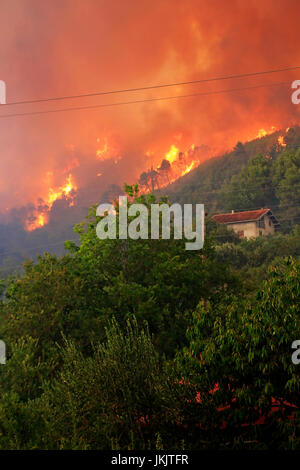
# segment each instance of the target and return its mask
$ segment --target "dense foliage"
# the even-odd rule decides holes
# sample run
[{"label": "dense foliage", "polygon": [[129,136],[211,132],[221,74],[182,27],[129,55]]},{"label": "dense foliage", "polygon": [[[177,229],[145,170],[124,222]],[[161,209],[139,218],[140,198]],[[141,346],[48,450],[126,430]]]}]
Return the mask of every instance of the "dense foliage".
[{"label": "dense foliage", "polygon": [[[24,274],[3,281],[0,315],[0,337],[7,344],[7,363],[0,366],[0,449],[239,449],[300,448],[300,365],[292,363],[292,342],[300,338],[299,306],[300,286],[300,232],[296,224],[291,231],[251,240],[241,240],[232,232],[208,222],[204,248],[198,251],[186,251],[184,240],[100,240],[96,235],[96,226],[99,220],[93,207],[86,220],[74,228],[81,240],[66,242],[67,255],[59,256],[44,254],[35,262],[26,262]],[[261,166],[268,172],[273,164],[257,157],[241,170],[240,178],[247,178]],[[156,201],[153,195],[140,195],[137,186],[126,186],[129,201],[150,205]],[[288,175],[286,162],[292,159],[297,167],[299,154],[286,150],[273,163]],[[284,197],[276,193],[267,197]],[[294,167],[293,177],[298,176]]]}]

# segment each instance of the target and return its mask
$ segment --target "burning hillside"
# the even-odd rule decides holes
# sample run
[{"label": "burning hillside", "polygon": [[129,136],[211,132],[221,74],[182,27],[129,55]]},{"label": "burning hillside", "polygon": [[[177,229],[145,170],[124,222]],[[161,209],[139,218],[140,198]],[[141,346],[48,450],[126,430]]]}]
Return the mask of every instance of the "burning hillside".
[{"label": "burning hillside", "polygon": [[247,141],[299,122],[299,107],[292,104],[290,84],[300,76],[297,70],[283,71],[285,67],[299,65],[297,48],[299,1],[293,0],[287,2],[232,0],[230,9],[222,0],[206,1],[192,0],[187,4],[166,0],[152,3],[146,0],[123,2],[63,0],[59,16],[55,3],[33,0],[13,1],[3,3],[0,19],[3,40],[0,45],[1,75],[7,86],[7,105],[0,105],[1,132],[0,137],[0,213],[7,214],[14,209],[23,213],[24,224],[29,231],[46,224],[55,201],[63,200],[68,204],[88,205],[96,202],[112,184],[122,187],[123,183],[139,181],[144,192],[163,187],[191,171],[208,158],[233,148],[237,141]]},{"label": "burning hillside", "polygon": [[173,143],[158,167],[153,168],[153,164],[149,170],[142,172],[138,180],[141,190],[145,192],[150,192],[168,185],[188,173],[207,157],[207,148],[204,146],[200,147],[192,145],[184,152],[180,151]]},{"label": "burning hillside", "polygon": [[[30,215],[26,218],[25,222],[25,226],[26,230],[31,231],[41,227],[48,223],[49,218],[49,214],[53,205],[56,200],[64,198],[67,202],[69,206],[73,206],[74,202],[75,195],[77,188],[72,179],[71,173],[69,174],[63,186],[54,189],[50,186],[46,199],[39,198],[38,204],[32,208]],[[51,177],[51,173],[47,176]]]},{"label": "burning hillside", "polygon": [[[71,148],[73,156],[63,173],[64,181],[62,185],[57,187],[53,185],[54,176],[52,172],[48,172],[45,179],[45,195],[40,195],[38,199],[27,207],[23,221],[24,226],[28,232],[44,226],[48,223],[52,208],[54,203],[60,200],[64,201],[67,208],[85,201],[87,205],[99,203],[101,199],[105,202],[111,201],[122,193],[121,187],[115,183],[103,185],[101,190],[96,183],[106,178],[105,173],[98,171],[91,188],[90,185],[78,187],[75,174],[80,174],[81,168],[80,158],[75,157],[76,150],[73,145]],[[164,188],[197,167],[209,158],[214,156],[211,149],[204,145],[190,145],[187,149],[182,151],[177,145],[171,144],[168,150],[161,159],[151,151],[145,151],[146,161],[152,162],[151,167],[142,171],[136,179],[133,174],[130,183],[138,182],[142,192],[146,193]],[[101,139],[97,138],[96,143],[95,160],[100,170],[102,162],[109,161],[117,168],[122,159],[118,147],[108,138]],[[279,151],[286,146],[285,137],[288,132],[289,128],[284,131],[277,131],[274,126],[266,129],[261,128],[255,133],[254,140],[270,136],[269,151],[274,150]],[[98,187],[98,193],[93,193],[93,188]],[[88,201],[85,196],[87,193],[89,197]],[[265,156],[270,157],[269,152]]]}]

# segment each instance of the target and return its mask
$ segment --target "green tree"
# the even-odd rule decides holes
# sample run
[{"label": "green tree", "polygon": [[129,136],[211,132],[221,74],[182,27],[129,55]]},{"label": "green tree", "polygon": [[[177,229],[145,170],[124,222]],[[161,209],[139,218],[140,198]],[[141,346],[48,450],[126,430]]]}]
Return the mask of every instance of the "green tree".
[{"label": "green tree", "polygon": [[282,153],[275,162],[274,167],[273,183],[276,189],[276,195],[280,202],[280,205],[285,218],[289,218],[299,224],[300,216],[300,211],[299,207],[300,203],[300,149],[297,151],[291,150],[287,150]]},{"label": "green tree", "polygon": [[286,260],[284,268],[271,269],[262,289],[257,292],[252,301],[248,300],[235,299],[230,306],[220,306],[216,309],[209,304],[199,305],[195,312],[193,326],[186,332],[191,345],[184,350],[183,358],[185,369],[199,391],[210,390],[211,412],[202,425],[215,430],[216,445],[223,446],[227,441],[229,446],[247,447],[247,441],[250,448],[299,448],[300,414],[300,375],[299,366],[293,364],[291,358],[291,343],[300,337],[299,306],[300,284],[300,264],[290,258]]},{"label": "green tree", "polygon": [[174,383],[164,363],[159,357],[153,345],[147,326],[139,328],[135,319],[128,320],[123,330],[113,318],[106,330],[106,341],[95,345],[93,354],[87,359],[74,344],[67,341],[62,349],[63,367],[56,380],[50,385],[46,383],[46,390],[40,400],[36,402],[36,411],[41,413],[45,427],[43,437],[47,448],[96,449],[105,449],[118,448],[125,449],[154,447],[158,430],[163,435],[171,434],[176,423],[180,418],[178,414],[178,397],[174,391]]},{"label": "green tree", "polygon": [[219,196],[219,201],[224,205],[227,210],[234,209],[238,210],[247,209],[253,209],[263,207],[273,207],[277,202],[272,184],[272,160],[262,155],[258,155],[250,160],[247,166],[244,166],[242,170],[239,174],[232,176],[230,183],[225,185]]}]

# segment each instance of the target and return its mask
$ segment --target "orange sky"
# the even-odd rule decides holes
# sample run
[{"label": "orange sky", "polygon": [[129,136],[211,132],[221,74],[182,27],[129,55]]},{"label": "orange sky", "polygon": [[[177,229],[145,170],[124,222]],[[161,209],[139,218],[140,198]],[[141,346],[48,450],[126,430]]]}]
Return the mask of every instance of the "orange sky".
[{"label": "orange sky", "polygon": [[[300,2],[296,0],[186,0],[115,0],[111,2],[104,0],[0,0],[0,79],[7,83],[7,102],[22,100],[143,86],[273,69],[300,64],[299,39],[299,26]],[[190,144],[208,145],[214,153],[229,149],[239,140],[254,138],[260,128],[286,127],[292,123],[299,123],[299,107],[291,103],[289,86],[201,97],[100,109],[5,119],[0,119],[0,210],[23,205],[40,197],[46,198],[49,188],[63,185],[70,168],[79,188],[88,188],[90,181],[99,181],[99,187],[105,189],[109,183],[133,182],[143,170],[158,164],[173,142],[184,151]],[[253,78],[229,80],[213,83],[54,103],[0,107],[0,114],[95,104],[241,87],[296,79],[300,79],[300,70]],[[95,153],[104,147],[106,141],[111,147],[112,159],[101,161]],[[148,150],[153,156],[145,157]]]}]

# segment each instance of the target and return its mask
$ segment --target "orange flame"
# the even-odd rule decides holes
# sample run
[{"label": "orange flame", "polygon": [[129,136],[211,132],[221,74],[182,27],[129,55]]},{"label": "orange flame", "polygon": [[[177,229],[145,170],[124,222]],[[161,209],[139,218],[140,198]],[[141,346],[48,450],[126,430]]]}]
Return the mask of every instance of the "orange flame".
[{"label": "orange flame", "polygon": [[279,136],[278,139],[278,144],[282,146],[282,147],[286,147],[286,143],[284,141],[284,136]]},{"label": "orange flame", "polygon": [[34,220],[30,221],[28,221],[26,225],[26,229],[29,231],[35,230],[35,229],[43,227],[47,221],[47,214],[41,213],[37,215]]},{"label": "orange flame", "polygon": [[272,126],[269,131],[268,131],[264,129],[263,128],[259,130],[257,135],[256,138],[261,138],[267,135],[271,134],[276,131],[276,127]]},{"label": "orange flame", "polygon": [[167,160],[171,163],[172,163],[176,160],[178,156],[179,150],[176,146],[172,144],[170,149],[168,153],[166,153],[165,158]]},{"label": "orange flame", "polygon": [[[72,176],[73,175],[69,174],[64,185],[56,189],[50,188],[48,191],[48,195],[45,201],[45,207],[41,210],[35,209],[33,216],[26,220],[25,225],[25,229],[28,231],[32,231],[38,228],[40,228],[47,224],[49,220],[49,213],[53,204],[55,201],[64,197],[68,200],[69,206],[74,205],[74,198],[72,193],[77,190],[77,186],[75,184],[72,180]],[[51,174],[49,172],[48,176]]]},{"label": "orange flame", "polygon": [[195,161],[191,161],[193,162],[182,172],[181,176],[183,176],[188,173],[192,170],[196,163]]},{"label": "orange flame", "polygon": [[[152,167],[143,173],[143,177],[140,185],[143,192],[149,192],[155,189],[162,188],[172,183],[181,177],[189,173],[199,165],[203,159],[202,149],[192,144],[183,153],[175,144],[171,144],[168,150],[163,157],[164,165]],[[72,179],[70,172],[64,184],[58,188],[54,188],[49,184],[49,188],[46,198],[43,198],[44,208],[34,210],[34,214],[26,221],[26,229],[29,231],[42,227],[48,223],[50,210],[55,201],[62,198],[67,198],[69,206],[74,205],[74,193],[77,189],[76,185]],[[112,159],[116,164],[122,158],[118,148],[112,140],[105,137],[97,138],[97,144],[96,157],[101,161]],[[272,125],[269,129],[265,128],[259,129],[255,138],[261,138],[276,131],[276,127]],[[151,162],[155,159],[155,154],[152,150],[148,150],[145,154]],[[65,170],[79,165],[78,159],[74,158],[71,163]],[[285,147],[284,136],[280,135],[277,141],[280,146]],[[101,171],[97,173],[98,178],[103,175]],[[49,171],[48,178],[52,178],[53,174]]]},{"label": "orange flame", "polygon": [[99,138],[98,136],[97,140],[96,158],[101,161],[112,159],[116,162],[122,158],[119,154],[119,149],[115,142],[114,143],[112,138],[103,137]]}]

